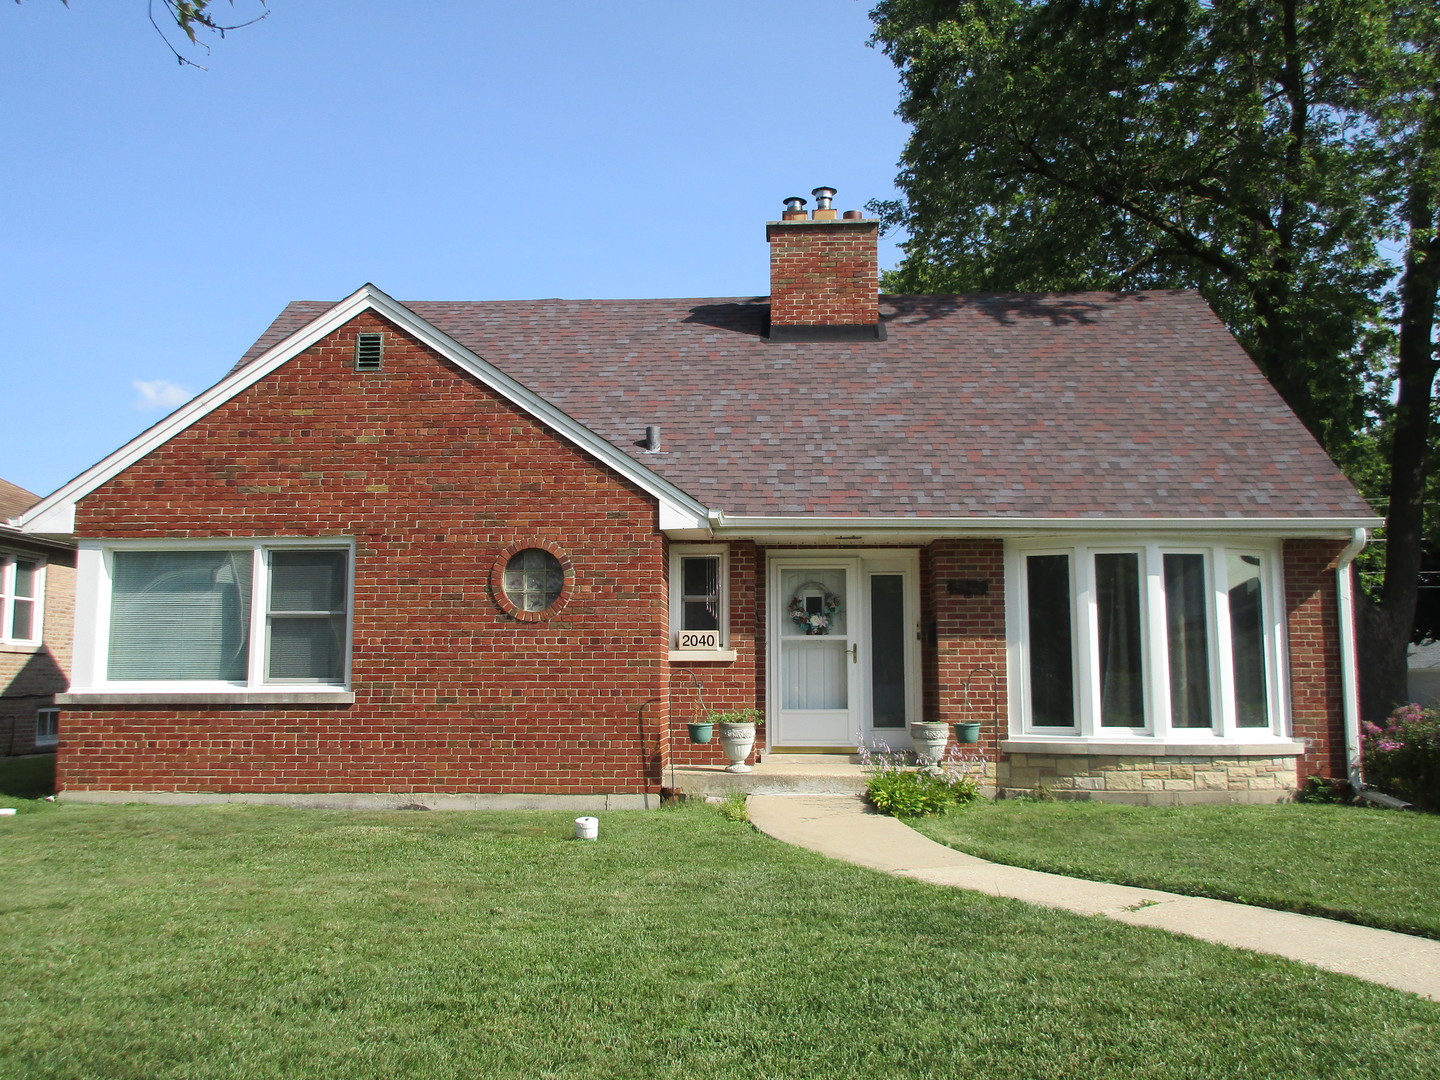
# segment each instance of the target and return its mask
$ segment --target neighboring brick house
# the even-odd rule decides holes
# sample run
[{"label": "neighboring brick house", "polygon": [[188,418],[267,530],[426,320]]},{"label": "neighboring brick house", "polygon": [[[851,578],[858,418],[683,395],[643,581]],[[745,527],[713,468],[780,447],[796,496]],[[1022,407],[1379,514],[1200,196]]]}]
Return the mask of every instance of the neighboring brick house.
[{"label": "neighboring brick house", "polygon": [[[718,761],[717,751],[684,742],[699,679],[709,706],[766,709],[768,754],[853,748],[860,740],[907,747],[909,721],[975,719],[1002,790],[1069,789],[1121,798],[1276,798],[1309,773],[1344,774],[1355,718],[1347,565],[1377,519],[1195,293],[878,297],[875,222],[834,212],[825,191],[812,217],[797,199],[770,225],[772,298],[399,303],[369,284],[341,302],[293,302],[225,379],[24,515],[27,532],[78,542],[80,633],[60,761],[61,786],[74,798],[134,797],[136,793],[605,795],[609,805],[640,805],[657,791],[667,764]],[[801,627],[812,613],[828,620],[820,634]]]},{"label": "neighboring brick house", "polygon": [[57,741],[59,715],[54,696],[67,688],[73,620],[75,562],[73,545],[24,534],[6,523],[40,500],[38,496],[0,478],[0,757],[53,751]]}]

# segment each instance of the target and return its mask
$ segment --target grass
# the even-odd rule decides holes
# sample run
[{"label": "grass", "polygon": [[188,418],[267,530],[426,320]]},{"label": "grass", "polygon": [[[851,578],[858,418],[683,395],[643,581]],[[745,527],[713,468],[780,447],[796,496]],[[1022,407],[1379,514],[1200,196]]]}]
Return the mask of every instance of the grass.
[{"label": "grass", "polygon": [[35,803],[0,827],[0,959],[6,1007],[0,1011],[0,1077],[235,1080],[432,1077],[945,1077],[980,1073],[995,1080],[1065,1075],[1140,1078],[1419,1076],[1434,1073],[1440,1005],[1358,980],[1148,930],[871,873],[780,844],[706,806],[600,815],[599,841],[573,841],[573,815],[529,813],[349,813],[234,806],[191,808],[81,806]]},{"label": "grass", "polygon": [[918,830],[943,843],[993,861],[1075,876],[1325,916],[1440,939],[1440,817],[1329,805],[1288,804],[1257,806],[1207,805],[1161,808],[1082,802],[1035,802],[1018,800],[984,804],[945,818],[913,823]]},{"label": "grass", "polygon": [[[33,799],[53,794],[56,771],[56,758],[53,754],[0,758],[0,799],[7,797],[18,800]],[[14,802],[0,805],[20,805]]]}]

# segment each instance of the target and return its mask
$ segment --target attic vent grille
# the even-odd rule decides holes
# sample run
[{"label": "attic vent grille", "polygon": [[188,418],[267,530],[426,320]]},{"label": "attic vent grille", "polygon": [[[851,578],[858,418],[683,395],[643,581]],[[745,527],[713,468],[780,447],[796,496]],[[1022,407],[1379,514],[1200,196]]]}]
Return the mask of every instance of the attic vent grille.
[{"label": "attic vent grille", "polygon": [[383,353],[383,333],[360,333],[356,339],[354,368],[358,371],[376,371],[381,369]]}]

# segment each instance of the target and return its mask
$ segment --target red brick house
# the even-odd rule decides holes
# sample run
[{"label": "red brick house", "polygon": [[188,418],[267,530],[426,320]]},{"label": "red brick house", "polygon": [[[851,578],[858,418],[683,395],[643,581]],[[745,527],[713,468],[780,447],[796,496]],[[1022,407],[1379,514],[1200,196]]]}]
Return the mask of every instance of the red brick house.
[{"label": "red brick house", "polygon": [[820,191],[813,217],[797,199],[767,228],[773,278],[770,298],[399,303],[369,284],[341,302],[292,302],[225,379],[24,515],[23,530],[79,544],[79,624],[59,769],[67,796],[105,799],[163,792],[233,796],[580,796],[612,806],[646,804],[669,763],[719,761],[715,749],[685,743],[698,677],[708,706],[765,708],[769,761],[786,751],[849,750],[862,740],[907,747],[910,721],[978,719],[997,786],[1133,799],[1278,798],[1309,774],[1344,775],[1355,723],[1347,564],[1377,520],[1196,293],[945,296],[878,296],[875,223],[835,212]]}]

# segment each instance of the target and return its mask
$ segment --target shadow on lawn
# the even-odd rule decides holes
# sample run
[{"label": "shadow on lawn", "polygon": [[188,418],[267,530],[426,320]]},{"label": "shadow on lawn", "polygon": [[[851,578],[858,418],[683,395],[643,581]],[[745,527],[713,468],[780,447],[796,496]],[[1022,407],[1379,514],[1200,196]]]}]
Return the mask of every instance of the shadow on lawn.
[{"label": "shadow on lawn", "polygon": [[0,797],[27,799],[37,799],[53,794],[55,789],[56,757],[53,753],[0,759]]}]

